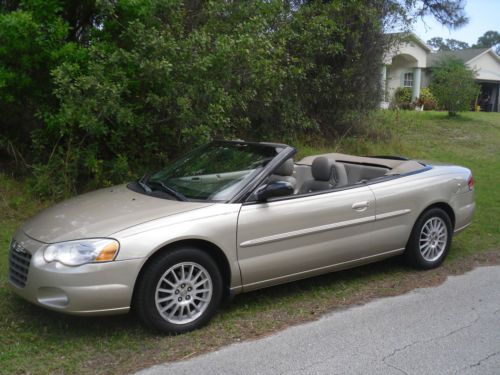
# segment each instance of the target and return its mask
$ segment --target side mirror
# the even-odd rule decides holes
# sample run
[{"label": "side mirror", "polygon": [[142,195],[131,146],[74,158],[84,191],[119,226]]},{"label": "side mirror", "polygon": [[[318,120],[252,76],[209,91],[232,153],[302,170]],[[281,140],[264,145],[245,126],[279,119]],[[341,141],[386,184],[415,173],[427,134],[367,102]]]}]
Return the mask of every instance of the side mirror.
[{"label": "side mirror", "polygon": [[269,198],[287,196],[294,194],[294,189],[292,185],[288,182],[284,181],[276,181],[262,186],[258,188],[255,194],[256,197],[259,202],[266,202]]}]

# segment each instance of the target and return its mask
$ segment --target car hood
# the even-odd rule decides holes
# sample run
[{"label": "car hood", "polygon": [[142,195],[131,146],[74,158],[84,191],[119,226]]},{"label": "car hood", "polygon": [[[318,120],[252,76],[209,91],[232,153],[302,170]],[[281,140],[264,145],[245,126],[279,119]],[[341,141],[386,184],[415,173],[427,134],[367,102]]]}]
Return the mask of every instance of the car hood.
[{"label": "car hood", "polygon": [[21,228],[25,234],[36,240],[47,243],[51,243],[84,238],[109,236],[118,231],[138,224],[179,213],[209,206],[213,203],[188,202],[164,199],[150,196],[132,191],[123,185],[102,189],[74,197],[44,210],[24,223]]}]

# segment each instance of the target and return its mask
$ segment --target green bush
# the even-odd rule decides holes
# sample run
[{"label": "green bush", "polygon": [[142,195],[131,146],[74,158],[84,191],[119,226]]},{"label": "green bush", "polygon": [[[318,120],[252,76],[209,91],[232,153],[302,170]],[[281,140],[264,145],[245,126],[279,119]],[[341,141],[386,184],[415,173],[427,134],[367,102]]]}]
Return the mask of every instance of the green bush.
[{"label": "green bush", "polygon": [[422,106],[423,106],[424,110],[436,110],[438,107],[436,98],[434,96],[429,88],[422,88],[420,92],[420,96],[417,101],[417,105]]},{"label": "green bush", "polygon": [[[2,134],[23,155],[33,174],[33,186],[40,194],[58,197],[94,187],[121,182],[158,167],[188,149],[214,138],[235,138],[290,141],[300,136],[320,135],[335,136],[344,134],[369,110],[378,106],[379,64],[385,43],[382,34],[382,0],[313,2],[272,0],[268,1],[241,1],[123,0],[115,2],[70,2],[26,0],[0,4],[0,109],[9,109],[8,115],[0,118]],[[80,18],[71,18],[77,10]]]},{"label": "green bush", "polygon": [[415,106],[412,100],[412,89],[409,87],[399,87],[395,90],[393,98],[393,106],[400,109],[413,109],[416,107]]},{"label": "green bush", "polygon": [[450,116],[457,115],[458,112],[470,110],[471,104],[477,96],[479,92],[479,86],[475,81],[475,72],[467,67],[462,61],[454,59],[448,59],[441,62],[439,66],[433,70],[432,79],[430,87],[440,106],[447,111]]}]

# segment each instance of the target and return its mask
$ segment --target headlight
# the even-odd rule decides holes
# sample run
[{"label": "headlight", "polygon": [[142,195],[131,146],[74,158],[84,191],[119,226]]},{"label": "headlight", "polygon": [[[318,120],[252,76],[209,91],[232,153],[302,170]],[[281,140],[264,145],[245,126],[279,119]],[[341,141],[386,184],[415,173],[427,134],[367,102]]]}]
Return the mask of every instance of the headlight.
[{"label": "headlight", "polygon": [[45,248],[43,256],[46,262],[52,262],[57,261],[68,266],[76,266],[93,262],[105,262],[114,260],[119,250],[119,242],[112,239],[86,239],[52,244]]}]

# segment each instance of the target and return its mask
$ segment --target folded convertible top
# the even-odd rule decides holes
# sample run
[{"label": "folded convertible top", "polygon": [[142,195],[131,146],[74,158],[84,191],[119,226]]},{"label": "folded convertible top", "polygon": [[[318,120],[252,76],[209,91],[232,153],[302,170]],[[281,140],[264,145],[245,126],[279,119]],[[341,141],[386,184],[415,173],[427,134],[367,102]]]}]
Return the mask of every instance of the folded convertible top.
[{"label": "folded convertible top", "polygon": [[334,160],[338,162],[342,162],[359,164],[373,166],[378,166],[390,169],[387,174],[389,175],[396,174],[401,174],[416,171],[425,167],[425,166],[418,162],[413,160],[392,159],[388,158],[367,157],[351,155],[339,153],[325,153],[327,154],[314,155],[305,157],[295,164],[308,165],[312,165],[313,160],[319,156]]}]

